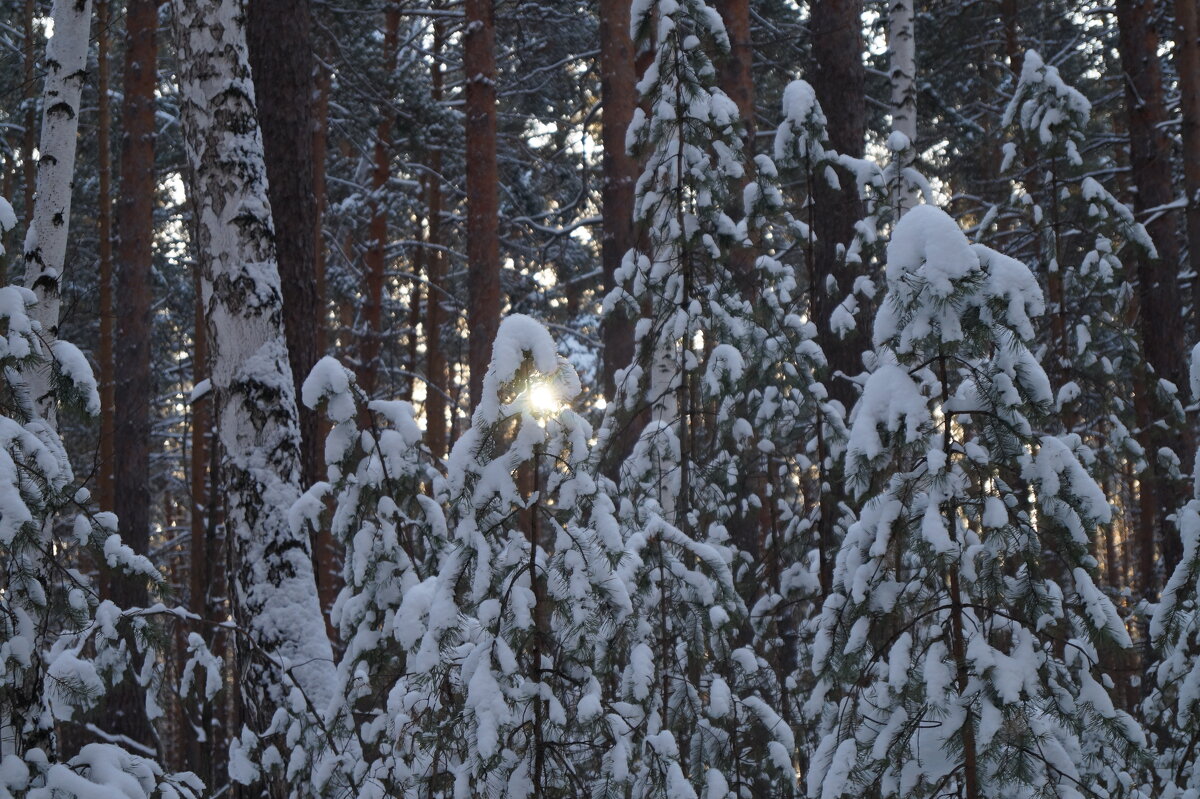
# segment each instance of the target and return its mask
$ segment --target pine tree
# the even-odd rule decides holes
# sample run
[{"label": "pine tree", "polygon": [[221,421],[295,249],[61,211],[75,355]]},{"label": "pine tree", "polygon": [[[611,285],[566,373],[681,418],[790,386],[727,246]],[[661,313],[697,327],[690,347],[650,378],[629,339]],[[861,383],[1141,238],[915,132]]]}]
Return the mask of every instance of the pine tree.
[{"label": "pine tree", "polygon": [[315,533],[327,523],[332,537],[344,550],[343,587],[333,608],[333,620],[345,647],[338,661],[333,703],[321,719],[294,719],[295,728],[314,752],[315,768],[300,775],[302,783],[293,790],[313,792],[316,796],[367,795],[375,789],[394,796],[399,784],[389,736],[387,698],[405,676],[407,631],[413,622],[402,607],[405,598],[431,585],[448,538],[440,501],[445,499],[444,481],[424,448],[412,405],[403,401],[370,400],[354,380],[353,372],[328,356],[317,363],[303,385],[302,398],[308,408],[322,408],[330,426],[324,449],[329,479],[312,485],[293,507],[290,516],[293,527],[307,526]]},{"label": "pine tree", "polygon": [[407,779],[425,795],[457,794],[467,788],[488,796],[570,797],[586,791],[595,771],[588,766],[601,742],[603,697],[594,666],[611,627],[629,612],[629,600],[611,567],[622,554],[620,537],[584,524],[596,487],[588,467],[590,426],[567,405],[580,392],[579,380],[544,328],[528,317],[512,314],[502,321],[471,428],[457,442],[447,462],[454,529],[435,578],[406,595],[398,637],[409,646],[407,677],[389,697],[393,740],[409,772]]},{"label": "pine tree", "polygon": [[[1143,740],[1135,721],[1114,707],[1097,666],[1099,649],[1131,642],[1113,606],[1093,583],[1088,533],[1112,517],[1106,498],[1081,465],[1079,437],[1039,435],[1035,430],[1053,401],[1049,380],[1027,346],[1044,303],[1035,279],[1023,264],[980,245],[970,245],[953,220],[933,206],[917,206],[898,222],[887,250],[887,294],[875,322],[873,368],[854,412],[845,472],[856,491],[871,495],[838,554],[833,593],[826,601],[812,666],[820,681],[812,703],[829,702],[823,739],[808,777],[809,796],[836,799],[877,785],[880,796],[924,797],[958,792],[973,799],[1016,795],[1082,797],[1098,785],[1093,776],[1137,759]],[[1083,741],[1102,742],[1111,749],[1083,748]],[[1110,757],[1105,763],[1085,762],[1098,753]]]},{"label": "pine tree", "polygon": [[[793,656],[795,621],[779,603],[804,578],[784,571],[799,564],[794,545],[810,521],[792,481],[810,457],[807,435],[821,423],[825,393],[815,374],[825,361],[813,342],[814,328],[803,320],[796,276],[774,253],[787,246],[782,201],[772,160],[758,157],[749,182],[736,103],[718,89],[711,54],[730,47],[718,13],[701,1],[644,3],[634,8],[632,27],[639,42],[655,41],[655,55],[639,86],[648,113],[636,110],[629,138],[647,165],[636,187],[634,217],[646,232],[647,245],[627,254],[605,306],[634,318],[635,361],[617,375],[617,390],[602,427],[599,447],[603,452],[633,420],[646,420],[640,437],[596,508],[598,526],[619,528],[630,552],[621,568],[635,609],[608,652],[619,675],[618,704],[608,723],[617,741],[605,760],[605,790],[643,796],[743,793],[786,795],[794,785],[796,746],[790,726],[778,712],[786,701],[781,665]],[[755,626],[760,644],[779,655],[771,665],[756,649]],[[726,210],[740,203],[736,224]],[[772,548],[769,567],[762,548]]]},{"label": "pine tree", "polygon": [[[1167,582],[1151,620],[1149,634],[1157,656],[1151,672],[1155,681],[1142,709],[1154,742],[1156,781],[1163,799],[1193,796],[1200,790],[1200,460],[1199,456],[1193,474],[1193,496],[1178,513],[1176,521],[1182,543],[1182,559]],[[1193,397],[1200,398],[1200,345],[1191,354],[1190,383]]]},{"label": "pine tree", "polygon": [[[122,543],[114,514],[88,510],[89,492],[76,483],[65,446],[51,421],[73,412],[96,416],[101,406],[94,377],[83,353],[63,338],[44,341],[35,293],[21,286],[0,287],[0,370],[6,376],[0,394],[0,797],[52,796],[75,799],[114,794],[135,798],[199,796],[203,786],[191,774],[167,774],[155,760],[109,743],[89,743],[67,758],[56,735],[56,726],[77,721],[124,680],[135,680],[146,692],[145,712],[150,721],[162,712],[155,698],[159,689],[153,668],[158,637],[146,609],[124,609],[109,600],[101,600],[82,566],[90,560],[112,581],[127,581],[157,590],[163,587],[162,577],[151,563]],[[9,203],[0,197],[0,230],[10,230],[17,220]],[[47,386],[49,394],[33,395],[31,385]],[[138,657],[150,666],[139,670],[133,666]]]}]

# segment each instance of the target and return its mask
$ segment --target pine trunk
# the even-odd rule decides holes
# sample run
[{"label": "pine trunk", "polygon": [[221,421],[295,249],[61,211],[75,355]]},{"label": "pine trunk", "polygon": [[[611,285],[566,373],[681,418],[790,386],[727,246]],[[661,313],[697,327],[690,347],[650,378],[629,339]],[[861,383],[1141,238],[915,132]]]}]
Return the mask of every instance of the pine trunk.
[{"label": "pine trunk", "polygon": [[97,485],[99,509],[105,511],[114,511],[114,469],[115,409],[113,267],[112,237],[113,229],[111,191],[112,165],[110,131],[112,123],[111,112],[109,46],[110,0],[97,0],[98,71],[98,161],[99,183],[98,211],[99,243],[99,344],[98,359],[101,402]]},{"label": "pine trunk", "polygon": [[466,26],[463,57],[466,86],[466,192],[468,209],[467,222],[469,368],[470,401],[472,410],[479,402],[483,377],[487,370],[500,316],[500,269],[498,219],[498,202],[497,135],[493,0],[465,0]]},{"label": "pine trunk", "polygon": [[[817,340],[828,359],[829,375],[825,382],[832,398],[851,409],[857,394],[852,384],[838,374],[854,375],[862,371],[861,352],[870,345],[863,332],[869,314],[860,311],[859,327],[842,338],[830,330],[830,318],[837,302],[851,289],[860,269],[843,267],[838,249],[852,241],[855,220],[861,218],[861,206],[856,190],[843,181],[843,190],[835,190],[818,178],[813,184],[813,211],[811,219],[815,242],[812,264],[809,274],[811,304],[810,315],[817,325]],[[864,153],[866,107],[864,81],[862,23],[863,0],[823,0],[812,5],[810,28],[812,35],[811,84],[827,118],[827,131],[831,147],[843,154],[860,158]],[[830,590],[836,547],[836,498],[829,491],[821,490],[822,513],[818,522],[822,554],[821,584],[824,593]],[[837,280],[839,291],[831,294],[826,287],[829,277]]]},{"label": "pine trunk", "polygon": [[[824,0],[813,5],[810,26],[813,41],[811,83],[827,118],[827,131],[831,147],[846,156],[861,157],[864,151],[865,131],[865,105],[861,0]],[[818,179],[814,188],[816,249],[815,268],[809,279],[815,282],[817,303],[811,314],[818,327],[818,339],[828,359],[831,376],[841,372],[850,376],[862,371],[861,353],[867,346],[861,327],[841,339],[830,331],[829,320],[834,307],[851,288],[858,271],[841,267],[838,246],[848,244],[854,234],[854,223],[861,215],[860,202],[853,187],[835,191]],[[846,379],[834,377],[826,382],[832,396],[850,408],[856,392]],[[831,294],[824,288],[829,277],[837,278],[839,291]],[[863,312],[861,319],[870,319]]]},{"label": "pine trunk", "polygon": [[[383,334],[383,300],[385,288],[386,252],[388,237],[388,213],[385,195],[390,173],[394,111],[382,104],[379,110],[380,120],[375,134],[370,200],[369,245],[365,256],[366,284],[363,327],[360,349],[359,384],[368,396],[374,396],[379,389],[381,366],[380,357]],[[390,76],[395,67],[398,43],[400,12],[396,2],[388,4],[385,20],[385,34],[383,50],[383,74]]]},{"label": "pine trunk", "polygon": [[[52,349],[58,331],[61,300],[61,290],[69,228],[81,93],[87,74],[87,60],[91,18],[91,0],[56,0],[51,11],[55,33],[47,42],[42,126],[39,148],[33,218],[26,240],[24,282],[37,295],[37,305],[30,316],[41,324],[43,344]],[[30,394],[40,415],[56,427],[56,411],[51,393],[51,366],[47,362],[29,375]]]},{"label": "pine trunk", "polygon": [[[320,355],[317,345],[317,302],[314,231],[317,217],[314,188],[312,141],[313,50],[309,0],[254,0],[247,4],[247,35],[266,162],[269,195],[276,225],[276,248],[283,295],[284,324],[294,385],[301,385]],[[308,486],[324,477],[322,450],[317,428],[318,414],[303,406],[299,409],[303,485]]]},{"label": "pine trunk", "polygon": [[[1179,388],[1187,385],[1182,348],[1177,339],[1182,313],[1178,280],[1180,253],[1175,213],[1161,209],[1174,200],[1171,164],[1171,146],[1165,131],[1167,116],[1157,34],[1153,19],[1154,4],[1148,0],[1118,0],[1116,5],[1121,63],[1125,78],[1130,163],[1134,188],[1134,211],[1148,220],[1147,227],[1158,251],[1157,257],[1139,257],[1137,274],[1138,324],[1145,358],[1155,372],[1144,379],[1144,387],[1151,417],[1159,417],[1155,388],[1158,378],[1165,378]],[[1157,462],[1156,454],[1162,446],[1177,446],[1182,436],[1165,435],[1154,423],[1142,429],[1142,444],[1146,447],[1149,466],[1142,480],[1148,480],[1154,501],[1143,507],[1153,506],[1156,517],[1153,524],[1160,545],[1166,574],[1170,574],[1181,555],[1179,540],[1166,517],[1179,500]],[[1190,462],[1191,452],[1178,452],[1184,464]]]},{"label": "pine trunk", "polygon": [[[445,294],[445,261],[442,246],[442,184],[443,154],[440,144],[435,142],[429,152],[429,176],[426,184],[428,223],[427,241],[429,245],[428,270],[428,294],[425,325],[427,386],[425,407],[427,444],[434,458],[441,458],[447,454],[447,425],[446,414],[447,366],[441,336],[444,323],[442,301]],[[439,21],[434,23],[431,74],[432,99],[436,105],[443,101],[443,73],[440,61],[445,43],[445,25]]]},{"label": "pine trunk", "polygon": [[[615,287],[615,275],[625,255],[636,243],[632,213],[638,168],[636,161],[626,150],[626,132],[637,104],[633,41],[630,36],[629,3],[621,0],[600,0],[600,66],[601,70],[603,159],[602,208],[602,244],[601,255],[604,292]],[[602,324],[603,380],[603,395],[610,400],[616,395],[616,371],[630,365],[634,356],[632,326],[623,311],[615,309],[604,317]]]},{"label": "pine trunk", "polygon": [[1186,216],[1188,257],[1192,279],[1192,307],[1193,325],[1200,329],[1200,8],[1195,0],[1175,0],[1175,66],[1178,79],[1182,122],[1183,170],[1186,199]]},{"label": "pine trunk", "polygon": [[[199,220],[197,245],[209,339],[217,444],[221,449],[220,480],[224,493],[234,620],[254,643],[237,647],[244,717],[262,731],[288,693],[278,669],[282,663],[312,706],[323,710],[328,705],[333,681],[332,650],[318,601],[308,536],[293,531],[286,516],[299,494],[300,451],[295,392],[285,342],[282,302],[261,139],[257,124],[239,0],[173,0],[175,40],[179,58],[181,124],[195,189],[192,200]],[[272,792],[282,796],[282,786],[271,785]]]},{"label": "pine trunk", "polygon": [[[154,217],[156,198],[155,150],[157,67],[157,0],[127,0],[126,25],[119,194],[116,217],[118,239],[116,281],[116,295],[122,299],[115,309],[115,361],[121,363],[115,394],[115,437],[122,442],[114,451],[114,507],[124,542],[143,555],[149,548],[151,491],[150,480],[151,408],[153,388],[151,362]],[[117,688],[108,706],[116,711],[110,722],[114,731],[149,745],[152,733],[142,711],[143,693],[127,681]],[[113,597],[120,606],[145,606],[149,600],[145,587],[131,581],[119,580],[113,583]]]}]

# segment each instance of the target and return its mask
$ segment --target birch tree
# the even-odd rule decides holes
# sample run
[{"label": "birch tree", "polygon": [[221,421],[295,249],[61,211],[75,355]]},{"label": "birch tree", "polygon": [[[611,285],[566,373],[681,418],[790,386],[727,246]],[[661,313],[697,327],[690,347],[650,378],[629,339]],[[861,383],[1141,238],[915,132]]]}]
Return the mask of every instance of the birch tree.
[{"label": "birch tree", "polygon": [[[238,641],[245,715],[263,732],[285,699],[320,716],[330,697],[333,678],[332,654],[318,602],[308,536],[301,526],[290,527],[286,512],[298,498],[300,457],[296,399],[284,336],[281,293],[261,139],[255,115],[254,91],[248,64],[241,3],[236,0],[174,0],[174,32],[178,56],[182,127],[191,170],[205,311],[211,349],[211,373],[226,501],[226,522],[234,566],[231,576],[234,617],[250,639]],[[254,769],[242,769],[241,777],[254,777]]]},{"label": "birch tree", "polygon": [[[55,0],[51,15],[54,25],[54,34],[47,43],[45,67],[46,75],[42,124],[32,222],[26,236],[25,259],[25,286],[35,292],[38,301],[32,317],[41,326],[40,335],[52,352],[59,325],[61,283],[64,270],[71,206],[81,92],[85,80],[91,17],[91,0]],[[40,415],[55,427],[56,416],[51,389],[53,366],[50,359],[28,375],[30,394]]]}]

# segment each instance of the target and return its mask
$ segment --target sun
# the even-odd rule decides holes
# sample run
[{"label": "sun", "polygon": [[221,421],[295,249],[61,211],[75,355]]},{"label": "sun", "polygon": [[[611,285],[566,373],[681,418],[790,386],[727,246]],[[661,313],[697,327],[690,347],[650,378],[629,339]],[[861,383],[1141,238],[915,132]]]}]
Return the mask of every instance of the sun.
[{"label": "sun", "polygon": [[530,410],[536,415],[547,416],[555,414],[559,412],[561,405],[558,395],[553,386],[543,381],[532,382],[528,390],[528,401]]}]

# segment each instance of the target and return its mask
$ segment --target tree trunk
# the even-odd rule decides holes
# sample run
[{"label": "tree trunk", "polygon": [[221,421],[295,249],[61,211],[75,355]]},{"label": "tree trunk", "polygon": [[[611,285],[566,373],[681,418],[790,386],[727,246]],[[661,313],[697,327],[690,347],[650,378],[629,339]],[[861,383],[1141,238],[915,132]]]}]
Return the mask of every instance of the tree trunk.
[{"label": "tree trunk", "polygon": [[[175,39],[179,61],[181,124],[195,189],[193,202],[199,221],[196,248],[202,274],[213,389],[231,571],[233,616],[255,645],[237,647],[245,718],[262,731],[287,695],[277,664],[290,664],[291,677],[316,709],[326,708],[333,683],[332,650],[317,597],[308,535],[293,531],[286,517],[299,492],[299,438],[295,393],[285,342],[282,303],[261,140],[256,120],[239,0],[173,0]],[[283,786],[271,785],[272,793],[283,795]]]},{"label": "tree trunk", "polygon": [[[637,104],[633,41],[630,36],[630,4],[622,0],[600,0],[600,62],[601,70],[603,159],[602,208],[602,246],[601,255],[604,292],[611,291],[615,286],[615,274],[625,255],[636,243],[632,211],[638,169],[637,162],[626,150],[626,132]],[[602,322],[603,394],[610,402],[616,394],[616,371],[631,365],[634,355],[633,329],[624,310],[614,309],[605,315]]]},{"label": "tree trunk", "polygon": [[[913,0],[889,0],[888,19],[888,41],[890,56],[891,108],[893,130],[904,135],[914,148],[917,141],[917,110],[915,81],[916,59],[915,25]],[[912,206],[913,199],[901,190],[893,199],[897,220]],[[907,168],[912,166],[914,149],[904,150],[900,166]]]},{"label": "tree trunk", "polygon": [[[309,0],[253,0],[246,5],[249,52],[267,168],[268,190],[276,227],[276,248],[283,295],[284,324],[294,385],[301,386],[320,354],[314,328],[318,324],[315,272],[315,240],[312,234],[317,219],[313,177],[312,129],[313,62]],[[301,441],[302,484],[308,486],[323,478],[323,459],[315,412],[303,406],[299,410]]]},{"label": "tree trunk", "polygon": [[[429,175],[426,186],[427,198],[429,256],[428,260],[429,282],[425,327],[426,349],[426,374],[428,381],[425,406],[426,424],[426,441],[434,458],[442,458],[447,452],[447,424],[446,415],[447,365],[441,337],[443,323],[442,302],[444,295],[445,261],[442,249],[441,217],[443,208],[442,185],[443,154],[440,144],[435,142],[429,150]],[[445,43],[445,25],[440,21],[435,21],[433,39],[431,71],[431,91],[433,102],[439,105],[443,99],[443,75],[441,59]]]},{"label": "tree trunk", "polygon": [[753,57],[750,20],[750,0],[717,0],[716,7],[722,17],[730,43],[730,52],[720,61],[719,74],[719,86],[736,104],[745,126],[744,131],[746,154],[752,158],[755,148],[756,115],[755,108],[755,93],[752,73]]},{"label": "tree trunk", "polygon": [[1175,63],[1179,87],[1182,123],[1183,169],[1186,198],[1186,221],[1189,265],[1192,273],[1192,321],[1194,330],[1200,330],[1200,8],[1195,0],[1175,0]]},{"label": "tree trunk", "polygon": [[[838,191],[819,178],[812,185],[812,227],[816,242],[809,274],[811,306],[810,315],[817,324],[817,340],[827,357],[829,374],[826,383],[831,397],[848,410],[856,400],[855,386],[838,374],[854,375],[862,371],[861,353],[869,344],[864,327],[870,317],[868,308],[860,310],[858,327],[841,338],[830,329],[831,313],[862,272],[862,265],[843,265],[837,248],[847,245],[853,237],[855,221],[861,217],[861,205],[855,188],[846,180]],[[865,72],[862,62],[862,0],[819,0],[811,7],[810,32],[812,39],[811,84],[827,118],[827,131],[831,147],[844,155],[862,157],[865,138]],[[836,498],[830,491],[822,490],[818,529],[822,558],[821,581],[824,594],[831,590],[832,564],[836,555]],[[830,293],[827,289],[828,278],[838,279],[838,290]],[[826,480],[824,465],[821,472],[822,489]]]},{"label": "tree trunk", "polygon": [[888,41],[890,56],[891,104],[893,129],[902,133],[915,145],[917,134],[915,71],[916,50],[913,0],[889,0]]},{"label": "tree trunk", "polygon": [[[832,148],[845,155],[861,157],[864,151],[865,129],[865,108],[862,25],[862,0],[821,0],[813,5],[810,20],[812,51],[811,83],[826,115],[828,136]],[[814,187],[814,225],[817,244],[814,273],[808,277],[816,283],[817,307],[812,309],[812,316],[818,327],[818,339],[828,359],[831,378],[827,383],[831,396],[850,409],[855,398],[855,390],[848,381],[832,376],[838,373],[853,375],[862,371],[861,353],[868,343],[862,328],[870,316],[860,311],[858,328],[841,339],[829,329],[830,315],[861,271],[861,267],[842,268],[837,247],[847,245],[853,236],[855,221],[861,217],[861,207],[855,188],[843,180],[844,190],[833,190],[819,179]],[[825,288],[828,277],[838,278],[839,290],[831,294]]]},{"label": "tree trunk", "polygon": [[110,0],[97,0],[98,71],[98,123],[99,209],[98,216],[99,238],[99,345],[98,358],[101,405],[97,485],[99,509],[105,511],[114,511],[114,463],[115,407],[113,270],[112,238],[113,234],[111,191],[112,162],[110,134],[111,124],[109,44]]},{"label": "tree trunk", "polygon": [[488,367],[500,316],[500,269],[498,219],[498,191],[496,103],[493,0],[465,0],[466,27],[463,56],[466,85],[466,182],[468,213],[467,217],[469,380],[471,409],[478,405],[484,375]]},{"label": "tree trunk", "polygon": [[[115,395],[115,435],[122,443],[114,450],[114,507],[124,542],[141,555],[149,548],[151,488],[150,483],[151,409],[153,386],[151,365],[153,244],[156,177],[154,165],[155,155],[157,64],[157,0],[128,0],[126,7],[126,29],[119,194],[116,219],[118,237],[116,295],[122,299],[116,309],[115,360],[121,364]],[[151,731],[142,711],[143,691],[127,681],[116,691],[108,706],[116,711],[110,720],[113,730],[147,745],[151,740]],[[145,586],[124,579],[113,583],[113,597],[120,606],[145,606],[149,598]]]},{"label": "tree trunk", "polygon": [[[360,348],[359,384],[368,396],[374,396],[379,388],[381,364],[380,357],[383,334],[383,301],[385,288],[386,250],[388,238],[388,212],[385,194],[390,172],[394,112],[384,103],[379,108],[380,118],[375,135],[370,200],[371,216],[368,228],[369,245],[365,254],[366,286]],[[383,72],[389,76],[395,71],[400,17],[400,9],[394,1],[388,5],[385,17],[385,33],[383,49]]]},{"label": "tree trunk", "polygon": [[[38,303],[30,316],[41,325],[43,342],[52,350],[58,331],[61,300],[60,296],[69,227],[81,92],[87,73],[87,59],[91,17],[91,0],[55,0],[52,10],[55,35],[48,40],[45,65],[46,77],[33,218],[25,243],[25,285],[36,293]],[[30,394],[40,415],[56,428],[56,410],[51,392],[51,368],[48,361],[29,375]]]},{"label": "tree trunk", "polygon": [[[327,319],[325,266],[326,262],[323,229],[327,201],[326,154],[328,140],[329,104],[331,77],[328,69],[322,63],[317,69],[312,146],[313,182],[316,216],[314,227],[314,279],[316,291],[316,301],[314,309],[314,337],[317,354],[325,354],[327,339],[326,331]],[[327,632],[331,640],[336,640],[337,631],[332,623],[331,610],[342,585],[341,564],[341,546],[334,538],[328,525],[322,525],[313,537],[314,562],[320,603],[326,617]],[[318,455],[318,473],[324,480],[325,470],[322,444],[328,432],[328,424],[317,413],[315,438]]]},{"label": "tree trunk", "polygon": [[22,20],[23,30],[23,88],[24,122],[22,140],[22,154],[24,206],[24,228],[29,231],[34,217],[34,198],[37,166],[34,160],[36,137],[36,95],[34,31],[35,0],[25,0]]},{"label": "tree trunk", "polygon": [[[208,506],[208,478],[211,392],[192,401],[190,474],[189,611],[203,618],[209,618],[209,589],[212,578],[209,551],[211,544],[208,533],[210,510]],[[188,768],[210,784],[211,760],[207,736],[211,719],[210,704],[201,692],[195,692],[193,701],[196,707],[194,724],[206,733],[204,741],[198,734],[188,737]],[[201,283],[198,270],[194,277],[195,301],[193,363],[192,379],[194,387],[207,378],[208,360],[207,332],[205,326]]]},{"label": "tree trunk", "polygon": [[[1135,190],[1134,209],[1141,216],[1174,200],[1171,165],[1171,147],[1163,126],[1167,119],[1160,61],[1158,57],[1159,40],[1153,18],[1154,4],[1145,0],[1119,0],[1116,4],[1121,62],[1125,77],[1130,163]],[[1158,250],[1158,257],[1139,257],[1137,278],[1138,320],[1145,358],[1155,372],[1144,381],[1148,400],[1154,407],[1156,378],[1165,378],[1181,388],[1186,385],[1183,350],[1177,341],[1183,313],[1177,284],[1180,265],[1180,253],[1175,213],[1158,210],[1147,228]],[[1156,454],[1162,446],[1176,446],[1187,436],[1166,434],[1155,425],[1142,430],[1150,467],[1142,479],[1150,479],[1157,515],[1155,526],[1162,551],[1165,573],[1170,574],[1181,555],[1179,539],[1165,518],[1180,500],[1157,464]],[[1178,452],[1184,463],[1190,462],[1191,452]]]}]

